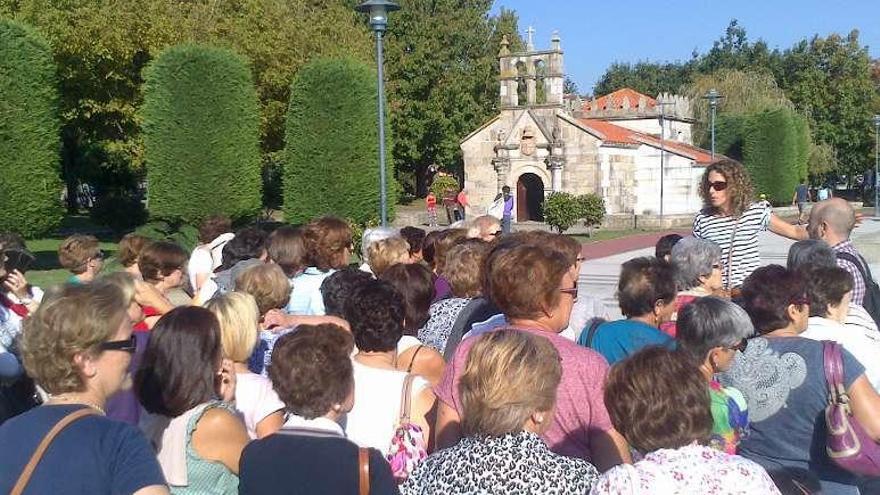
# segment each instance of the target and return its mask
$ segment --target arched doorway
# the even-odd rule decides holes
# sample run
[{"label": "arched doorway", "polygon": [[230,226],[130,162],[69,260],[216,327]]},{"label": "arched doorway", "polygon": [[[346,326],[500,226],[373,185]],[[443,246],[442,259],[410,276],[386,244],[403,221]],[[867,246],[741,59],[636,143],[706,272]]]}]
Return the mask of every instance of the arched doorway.
[{"label": "arched doorway", "polygon": [[543,221],[544,184],[538,175],[531,173],[525,173],[520,176],[517,182],[517,221],[521,222],[526,221]]}]

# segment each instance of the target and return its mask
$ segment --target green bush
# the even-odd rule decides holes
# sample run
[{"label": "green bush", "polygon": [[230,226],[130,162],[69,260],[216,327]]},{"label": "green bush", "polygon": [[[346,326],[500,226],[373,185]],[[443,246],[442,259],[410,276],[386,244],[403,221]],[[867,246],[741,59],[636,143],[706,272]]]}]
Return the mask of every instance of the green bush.
[{"label": "green bush", "polygon": [[592,193],[576,196],[576,201],[578,205],[578,213],[580,214],[585,226],[591,229],[595,226],[599,225],[603,222],[606,212],[604,201],[600,196]]},{"label": "green bush", "polygon": [[582,205],[578,198],[571,194],[566,192],[552,192],[544,199],[543,206],[544,220],[553,229],[560,233],[564,232],[577,223],[585,215],[582,215]]},{"label": "green bush", "polygon": [[794,190],[805,171],[807,151],[801,149],[804,145],[803,135],[799,131],[798,117],[793,111],[786,109],[776,109],[762,112],[749,116],[744,139],[744,164],[751,174],[755,190],[766,193],[770,201],[776,204],[790,202]]},{"label": "green bush", "polygon": [[440,201],[450,190],[454,194],[458,192],[460,187],[458,181],[454,177],[446,175],[440,175],[435,178],[431,184],[429,189]]},{"label": "green bush", "polygon": [[261,164],[259,144],[259,125],[258,100],[247,61],[230,50],[192,44],[173,46],[163,52],[145,70],[143,117],[144,150],[148,183],[148,208],[152,218],[196,224],[207,215],[224,214],[236,219],[256,216],[261,207]]},{"label": "green bush", "polygon": [[10,20],[0,20],[0,231],[15,231],[26,237],[34,237],[48,232],[59,224],[63,215],[60,198],[62,188],[59,173],[60,148],[57,81],[56,69],[51,50],[46,40],[30,27]]},{"label": "green bush", "polygon": [[[318,216],[332,214],[360,224],[378,216],[379,201],[378,138],[376,99],[377,91],[375,70],[354,59],[325,58],[310,62],[299,71],[293,81],[286,125],[286,145],[283,155],[284,171],[283,180],[285,221],[292,223],[304,223]],[[386,174],[388,189],[388,215],[392,218],[398,190],[391,168],[390,143],[387,143]]]},{"label": "green bush", "polygon": [[191,252],[198,243],[198,232],[197,228],[190,225],[178,222],[154,221],[143,225],[134,231],[135,233],[154,240],[174,242]]},{"label": "green bush", "polygon": [[147,213],[141,200],[133,192],[122,190],[114,190],[98,197],[97,201],[90,211],[90,216],[97,224],[106,226],[118,233],[126,231],[143,224],[147,219]]},{"label": "green bush", "polygon": [[724,155],[740,162],[744,161],[743,152],[744,140],[747,124],[747,117],[743,115],[730,115],[720,114],[716,121],[716,153]]}]

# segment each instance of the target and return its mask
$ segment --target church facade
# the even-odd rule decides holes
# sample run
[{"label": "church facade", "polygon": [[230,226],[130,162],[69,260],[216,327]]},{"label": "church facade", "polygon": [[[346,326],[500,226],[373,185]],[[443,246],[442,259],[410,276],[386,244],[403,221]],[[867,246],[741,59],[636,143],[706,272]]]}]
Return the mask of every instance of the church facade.
[{"label": "church facade", "polygon": [[559,36],[554,33],[549,50],[535,50],[530,38],[525,52],[510,53],[508,40],[504,39],[499,53],[500,73],[499,90],[500,114],[460,141],[464,162],[465,186],[476,214],[482,214],[503,186],[509,186],[516,198],[515,219],[519,221],[543,221],[541,204],[548,193],[559,191],[575,194],[594,193],[603,198],[608,214],[663,215],[694,213],[702,206],[697,189],[705,167],[714,160],[710,152],[693,146],[691,129],[694,122],[689,100],[683,96],[662,94],[655,99],[625,88],[589,101],[563,93],[563,56]]}]

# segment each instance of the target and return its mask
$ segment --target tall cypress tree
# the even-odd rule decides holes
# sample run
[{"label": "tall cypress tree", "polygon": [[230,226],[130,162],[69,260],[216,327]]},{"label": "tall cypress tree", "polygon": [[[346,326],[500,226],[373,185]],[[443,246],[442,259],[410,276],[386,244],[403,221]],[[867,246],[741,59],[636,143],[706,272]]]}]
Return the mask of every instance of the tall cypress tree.
[{"label": "tall cypress tree", "polygon": [[59,151],[60,147],[57,82],[56,69],[48,43],[32,28],[14,21],[0,20],[0,231],[14,231],[29,237],[40,235],[57,226],[63,214],[60,202]]},{"label": "tall cypress tree", "polygon": [[148,208],[152,217],[194,223],[211,214],[224,214],[236,218],[252,216],[259,211],[261,203],[261,167],[259,145],[259,113],[257,96],[246,60],[230,50],[193,44],[170,47],[146,68],[145,77],[143,115],[144,149],[148,181]]},{"label": "tall cypress tree", "polygon": [[[285,218],[288,222],[303,223],[323,214],[333,214],[361,223],[378,218],[379,204],[378,131],[377,122],[377,88],[375,71],[362,62],[347,58],[327,58],[313,61],[302,68],[293,80],[286,126],[286,146],[283,154],[284,170],[284,206]],[[393,210],[397,196],[397,186],[391,173],[390,146],[387,146],[386,171],[388,194],[389,218],[393,218]]]}]

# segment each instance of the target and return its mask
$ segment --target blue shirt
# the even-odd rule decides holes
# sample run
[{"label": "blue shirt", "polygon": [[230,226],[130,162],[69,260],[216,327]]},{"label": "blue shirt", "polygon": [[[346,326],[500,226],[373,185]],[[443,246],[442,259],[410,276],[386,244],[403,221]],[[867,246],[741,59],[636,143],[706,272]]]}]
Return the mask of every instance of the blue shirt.
[{"label": "blue shirt", "polygon": [[309,267],[302,273],[292,279],[293,286],[288,304],[285,309],[287,313],[299,315],[325,315],[325,310],[323,299],[320,288],[324,280],[336,271],[332,269],[325,272],[321,272],[315,267]]},{"label": "blue shirt", "polygon": [[[661,345],[673,347],[675,343],[671,337],[658,329],[640,321],[627,319],[603,323],[597,328],[592,341],[592,348],[604,356],[610,365],[614,364],[635,353],[643,348],[654,345]],[[578,342],[583,346],[583,342]]]},{"label": "blue shirt", "polygon": [[[131,493],[151,485],[166,485],[154,451],[142,433],[131,425],[99,416],[89,416],[77,420],[58,434],[36,468],[24,494],[114,494]],[[43,405],[9,420],[0,427],[0,493],[9,493],[39,443],[53,426],[66,415],[85,406],[72,404],[68,405]]]}]

